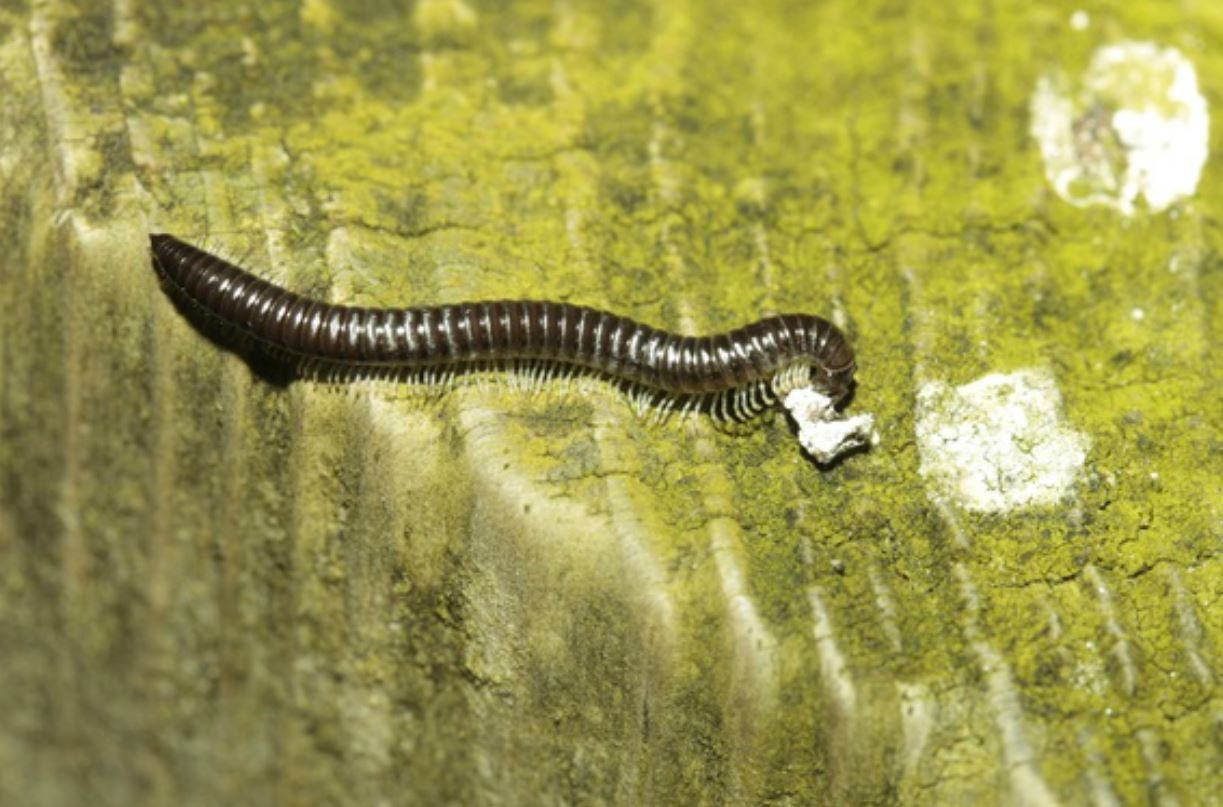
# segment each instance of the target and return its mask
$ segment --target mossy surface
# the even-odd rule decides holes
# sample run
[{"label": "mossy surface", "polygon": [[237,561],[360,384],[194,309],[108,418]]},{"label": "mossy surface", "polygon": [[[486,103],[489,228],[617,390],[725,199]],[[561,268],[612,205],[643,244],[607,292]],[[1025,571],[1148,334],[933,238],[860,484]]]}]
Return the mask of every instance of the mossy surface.
[{"label": "mossy surface", "polygon": [[[1218,128],[1196,195],[1161,214],[1072,207],[1050,191],[1029,128],[1029,101],[1040,75],[1081,70],[1099,45],[1134,38],[1180,49],[1213,109],[1223,96],[1223,11],[1125,3],[1086,3],[1079,31],[1061,4],[603,2],[275,2],[244,4],[0,3],[0,246],[0,715],[0,803],[706,803],[1208,802],[1223,762],[1223,560],[1220,181]],[[822,471],[806,460],[780,414],[747,428],[641,421],[609,386],[463,387],[429,400],[397,389],[278,385],[193,331],[160,293],[148,264],[146,232],[172,231],[305,293],[368,306],[513,297],[561,298],[692,333],[729,328],[780,310],[825,314],[844,324],[861,362],[853,409],[877,415],[881,445]],[[983,515],[930,495],[915,436],[917,389],[1034,367],[1049,371],[1062,395],[1064,420],[1091,443],[1079,484],[1060,505]]]}]

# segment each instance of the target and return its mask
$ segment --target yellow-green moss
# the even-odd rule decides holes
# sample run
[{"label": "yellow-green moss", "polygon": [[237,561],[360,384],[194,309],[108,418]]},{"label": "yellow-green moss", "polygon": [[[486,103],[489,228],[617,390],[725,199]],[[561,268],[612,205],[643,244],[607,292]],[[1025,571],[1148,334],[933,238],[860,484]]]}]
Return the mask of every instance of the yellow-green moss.
[{"label": "yellow-green moss", "polygon": [[[1181,47],[1213,102],[1223,75],[1223,12],[1118,3],[1083,4],[1091,26],[1075,32],[1059,4],[497,2],[309,2],[97,10],[69,3],[0,4],[0,74],[11,91],[0,119],[3,238],[0,429],[0,713],[0,801],[585,801],[992,802],[1018,796],[987,643],[1013,686],[1034,771],[1060,800],[1078,802],[1099,782],[1121,801],[1206,793],[1218,768],[1220,441],[1218,161],[1208,162],[1197,196],[1158,216],[1069,207],[1048,190],[1026,116],[1033,83],[1049,69],[1080,70],[1096,46],[1127,37]],[[537,296],[607,307],[659,326],[704,331],[736,326],[771,311],[805,310],[843,319],[861,366],[854,410],[876,413],[882,445],[823,471],[806,461],[780,415],[745,429],[642,423],[610,386],[536,392],[463,387],[432,403],[378,391],[275,386],[186,326],[156,289],[143,242],[145,229],[167,230],[240,258],[258,274],[345,303],[389,305]],[[1093,441],[1082,483],[1066,505],[1006,516],[939,510],[920,477],[913,418],[915,388],[1033,366],[1051,369],[1070,424]],[[815,593],[857,696],[852,709],[839,700],[812,620]]]}]

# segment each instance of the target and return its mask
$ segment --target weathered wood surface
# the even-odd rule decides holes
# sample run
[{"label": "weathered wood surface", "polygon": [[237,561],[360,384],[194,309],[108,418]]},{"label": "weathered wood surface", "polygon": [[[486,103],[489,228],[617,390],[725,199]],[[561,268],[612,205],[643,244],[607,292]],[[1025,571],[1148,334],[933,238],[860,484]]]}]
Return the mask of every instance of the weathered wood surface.
[{"label": "weathered wood surface", "polygon": [[[1029,99],[1042,73],[1081,70],[1094,47],[1127,37],[1176,46],[1193,62],[1209,103],[1223,95],[1223,16],[1214,4],[1085,6],[1091,24],[1072,26],[1059,3],[460,2],[89,3],[48,0],[0,7],[0,378],[0,804],[435,803],[1217,803],[1223,758],[1220,315],[1221,168],[1212,155],[1195,196],[1160,214],[1073,207],[1051,192],[1029,132]],[[340,302],[393,304],[508,296],[548,296],[607,307],[659,325],[696,330],[729,327],[782,308],[834,315],[846,324],[862,359],[856,409],[879,416],[882,445],[824,472],[804,460],[782,420],[743,433],[639,422],[617,393],[461,389],[432,404],[394,398],[388,391],[269,385],[190,328],[159,293],[145,253],[147,232],[165,230],[235,255],[266,277]],[[985,516],[930,498],[914,436],[916,389],[1043,366],[1060,388],[1065,420],[1091,443],[1073,494],[1058,505]]]}]

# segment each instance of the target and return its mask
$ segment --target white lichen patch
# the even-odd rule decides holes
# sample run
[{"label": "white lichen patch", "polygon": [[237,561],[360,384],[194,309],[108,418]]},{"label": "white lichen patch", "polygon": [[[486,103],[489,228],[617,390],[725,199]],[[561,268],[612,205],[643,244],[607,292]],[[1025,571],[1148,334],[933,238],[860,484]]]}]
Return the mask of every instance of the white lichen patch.
[{"label": "white lichen patch", "polygon": [[1019,508],[1055,504],[1069,493],[1084,463],[1090,440],[1065,424],[1061,411],[1061,397],[1054,380],[1047,371],[1028,369],[1007,374],[994,373],[956,388],[939,381],[924,383],[918,391],[916,435],[920,454],[920,474],[925,478],[932,496],[974,511],[1003,512]]},{"label": "white lichen patch", "polygon": [[1194,66],[1177,49],[1144,42],[1122,42],[1097,49],[1085,73],[1073,80],[1056,71],[1039,78],[1031,103],[1031,133],[1040,146],[1047,179],[1060,198],[1077,206],[1105,205],[1131,216],[1140,195],[1152,211],[1160,212],[1179,199],[1194,195],[1208,153],[1209,117],[1206,100],[1200,92]]},{"label": "white lichen patch", "polygon": [[786,395],[783,404],[793,418],[799,429],[799,440],[804,449],[820,463],[827,464],[848,451],[869,444],[877,444],[878,436],[874,428],[874,417],[868,413],[843,419],[837,413],[832,399],[809,387],[801,387],[793,390]]}]

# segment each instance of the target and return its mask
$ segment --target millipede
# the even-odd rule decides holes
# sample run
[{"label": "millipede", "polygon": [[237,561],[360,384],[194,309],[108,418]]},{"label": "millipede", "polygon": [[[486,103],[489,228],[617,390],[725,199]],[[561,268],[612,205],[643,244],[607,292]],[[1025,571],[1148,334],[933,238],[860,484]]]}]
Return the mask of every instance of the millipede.
[{"label": "millipede", "polygon": [[657,404],[663,412],[704,410],[722,420],[745,421],[783,400],[790,391],[809,386],[840,405],[854,388],[854,352],[842,332],[826,319],[808,314],[787,314],[767,317],[734,330],[706,336],[689,336],[655,328],[601,309],[545,300],[499,300],[400,308],[373,308],[334,304],[301,295],[257,277],[219,257],[166,234],[150,234],[152,263],[164,289],[175,302],[197,312],[265,348],[276,359],[304,373],[418,373],[434,379],[469,370],[525,367],[542,376],[588,371],[624,385],[641,400]]}]

